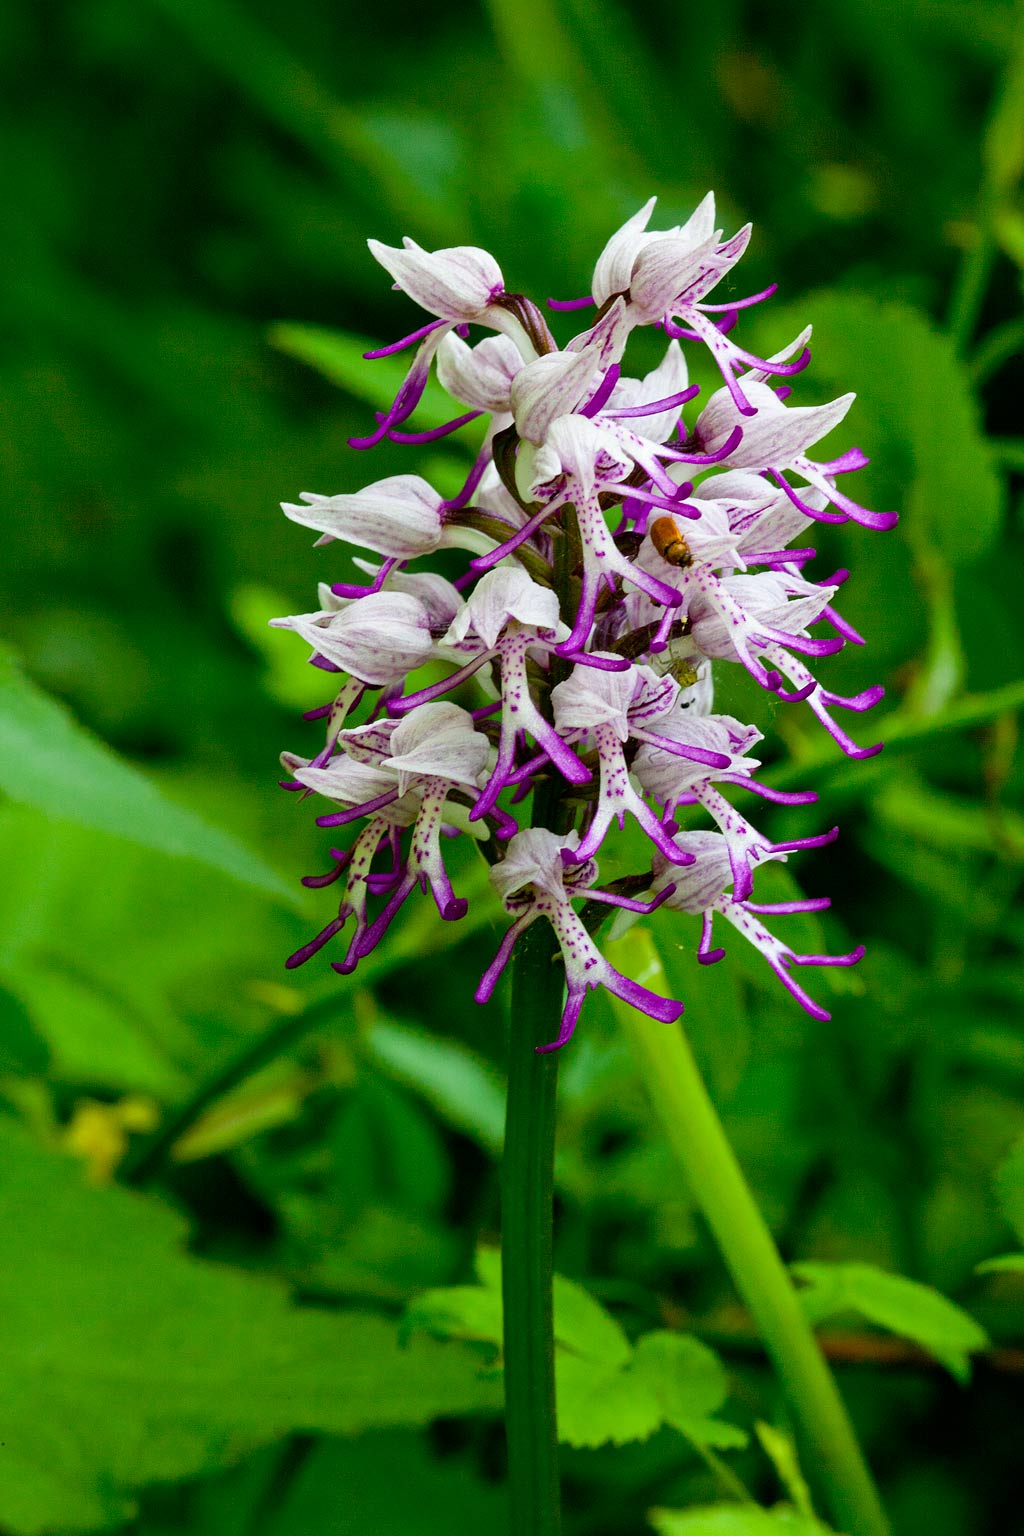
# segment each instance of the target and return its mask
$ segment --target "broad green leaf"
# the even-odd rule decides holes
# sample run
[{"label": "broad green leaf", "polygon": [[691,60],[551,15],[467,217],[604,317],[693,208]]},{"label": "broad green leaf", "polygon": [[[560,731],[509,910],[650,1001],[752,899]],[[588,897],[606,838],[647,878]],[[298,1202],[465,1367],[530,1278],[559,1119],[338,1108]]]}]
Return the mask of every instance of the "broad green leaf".
[{"label": "broad green leaf", "polygon": [[1005,1218],[1019,1240],[1024,1243],[1024,1140],[1016,1145],[998,1169],[995,1178],[995,1188],[1000,1207]]},{"label": "broad green leaf", "polygon": [[985,1330],[963,1310],[930,1287],[904,1277],[889,1274],[871,1265],[855,1264],[800,1263],[792,1266],[795,1277],[806,1284],[799,1296],[810,1319],[815,1325],[847,1312],[859,1313],[866,1320],[913,1341],[945,1365],[958,1381],[965,1382],[970,1374],[970,1354],[986,1349],[989,1343]]},{"label": "broad green leaf", "polygon": [[[280,974],[281,959],[305,936],[302,921],[253,890],[208,873],[197,863],[156,854],[137,845],[67,821],[47,821],[30,808],[6,804],[0,813],[0,984],[17,997],[51,1054],[51,1075],[56,1082],[149,1093],[168,1100],[183,1096],[190,1072],[204,1074],[270,1023],[279,1002],[262,1000],[258,993]],[[341,996],[338,1015],[347,1011]]]},{"label": "broad green leaf", "polygon": [[294,905],[299,900],[284,878],[233,836],[204,822],[196,813],[167,799],[149,780],[81,726],[64,707],[39,690],[20,671],[10,651],[0,650],[0,789],[16,801],[80,825],[99,829],[160,852],[195,860]]},{"label": "broad green leaf", "polygon": [[[370,359],[363,357],[366,352],[380,346],[380,342],[339,331],[296,323],[279,323],[270,330],[267,338],[274,347],[311,367],[352,396],[381,411],[389,409],[408,371],[414,349],[392,356]],[[432,375],[414,414],[416,430],[433,430],[464,412],[442,388]],[[413,311],[410,326],[419,324]],[[371,419],[366,432],[374,426]]]},{"label": "broad green leaf", "polygon": [[450,1339],[491,1345],[500,1352],[502,1341],[502,1304],[500,1291],[485,1286],[465,1285],[430,1290],[417,1297],[406,1310],[403,1322],[403,1337],[411,1337],[418,1332],[426,1332],[436,1339]]},{"label": "broad green leaf", "polygon": [[[609,1442],[619,1445],[647,1438],[666,1423],[697,1444],[728,1449],[746,1444],[746,1436],[734,1426],[714,1416],[727,1397],[727,1381],[721,1363],[708,1348],[689,1336],[658,1331],[641,1337],[634,1350],[618,1323],[582,1286],[556,1274],[553,1289],[556,1386],[560,1440],[577,1447],[595,1447]],[[431,1291],[416,1299],[406,1312],[405,1331],[425,1330],[435,1337],[490,1343],[500,1355],[502,1340],[500,1253],[495,1249],[480,1249],[476,1266],[481,1284]]]},{"label": "broad green leaf", "polygon": [[783,1505],[768,1509],[746,1504],[719,1504],[682,1510],[656,1509],[650,1511],[649,1521],[659,1536],[828,1536],[829,1529],[818,1521]]},{"label": "broad green leaf", "polygon": [[2,969],[6,985],[16,995],[38,1034],[47,1042],[52,1058],[55,1079],[76,1082],[99,1081],[113,1089],[135,1089],[170,1098],[183,1091],[184,1079],[159,1043],[149,1036],[144,1015],[132,1008],[130,1001],[84,975],[76,975],[66,959],[57,963],[22,960]]},{"label": "broad green leaf", "polygon": [[270,1521],[259,1523],[268,1536],[413,1536],[455,1536],[456,1532],[500,1531],[506,1520],[506,1491],[499,1485],[482,1481],[464,1457],[434,1456],[424,1438],[405,1431],[378,1431],[349,1440],[320,1443],[302,1467]]},{"label": "broad green leaf", "polygon": [[181,1250],[186,1231],[180,1219],[158,1203],[119,1190],[86,1188],[75,1165],[35,1146],[11,1122],[0,1122],[0,1248],[6,1257],[0,1278],[0,1439],[4,1447],[4,1476],[0,1484],[0,1524],[18,1534],[95,1529],[128,1516],[131,1490],[147,1483],[189,1477],[233,1462],[247,1449],[297,1431],[347,1434],[369,1428],[423,1423],[440,1415],[496,1409],[498,1388],[480,1376],[478,1359],[463,1349],[419,1339],[403,1350],[391,1322],[377,1316],[295,1309],[282,1286],[189,1257]]}]

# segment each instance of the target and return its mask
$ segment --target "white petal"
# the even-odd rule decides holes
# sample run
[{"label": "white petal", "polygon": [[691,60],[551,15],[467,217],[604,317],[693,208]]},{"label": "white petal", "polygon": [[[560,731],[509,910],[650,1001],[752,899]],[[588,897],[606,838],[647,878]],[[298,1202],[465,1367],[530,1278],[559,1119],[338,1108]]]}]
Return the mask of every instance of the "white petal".
[{"label": "white petal", "polygon": [[625,671],[607,671],[583,664],[577,664],[568,678],[552,690],[551,698],[556,728],[559,732],[590,728],[603,723],[613,723],[621,740],[628,738],[628,709],[638,682],[635,668]]},{"label": "white petal", "polygon": [[638,256],[630,290],[631,307],[643,323],[652,323],[673,312],[677,300],[708,267],[715,248],[715,239],[713,234],[696,245],[687,239],[666,237],[651,241]]},{"label": "white petal", "polygon": [[678,235],[696,246],[715,234],[715,222],[716,212],[714,191],[709,191],[684,225],[679,228]]},{"label": "white petal", "polygon": [[[608,410],[637,407],[684,391],[688,384],[688,372],[686,360],[678,341],[672,339],[661,362],[641,380],[625,377],[620,379],[608,403]],[[682,407],[677,406],[655,415],[628,419],[632,430],[650,441],[664,443],[671,434],[680,417]]]},{"label": "white petal", "polygon": [[299,783],[347,807],[357,806],[378,798],[397,787],[397,775],[385,769],[356,761],[344,755],[339,755],[323,768],[304,766],[293,769],[293,775]]},{"label": "white petal", "polygon": [[494,646],[505,627],[512,620],[546,633],[555,633],[559,627],[559,607],[556,593],[535,583],[521,566],[499,566],[483,576],[455,618],[441,644],[458,645],[472,630],[488,649]]},{"label": "white petal", "polygon": [[449,780],[476,788],[491,751],[488,738],[476,730],[470,713],[451,702],[441,701],[418,706],[403,719],[391,738],[392,754],[384,764],[398,773],[400,786],[404,793],[411,778],[422,775]]},{"label": "white petal", "polygon": [[[565,867],[560,857],[562,848],[576,849],[580,841],[575,830],[563,838],[544,828],[529,828],[514,835],[508,843],[505,857],[490,869],[489,876],[494,889],[503,902],[528,885],[535,885],[559,902],[569,901],[564,885]],[[572,886],[592,884],[598,872],[592,860],[580,871],[574,867],[572,874]]]},{"label": "white petal", "polygon": [[367,243],[373,256],[393,277],[396,285],[424,309],[448,321],[463,322],[475,320],[504,289],[504,280],[499,265],[489,253],[479,248],[462,246],[426,252],[407,237],[404,248],[393,248],[371,239]]},{"label": "white petal", "polygon": [[298,616],[283,622],[302,636],[318,652],[352,675],[372,685],[384,685],[398,681],[430,656],[433,645],[429,629],[429,616],[423,605],[410,595],[384,591],[354,600],[324,623],[315,621],[315,616]]},{"label": "white petal", "polygon": [[704,447],[712,451],[721,445],[736,424],[742,426],[743,438],[725,462],[734,468],[785,469],[843,420],[856,397],[849,393],[823,405],[810,407],[787,407],[768,385],[755,382],[744,385],[744,392],[756,411],[754,417],[746,418],[740,416],[727,390],[719,390],[711,398],[698,419],[696,430]]},{"label": "white petal", "polygon": [[611,427],[577,414],[570,414],[559,417],[551,423],[545,448],[538,456],[531,489],[549,479],[550,463],[541,456],[549,451],[555,454],[563,472],[572,476],[583,494],[590,494],[599,482],[609,485],[618,485],[632,468],[632,462],[618,442]]},{"label": "white petal", "polygon": [[512,381],[523,366],[523,360],[516,345],[506,336],[500,335],[487,337],[472,348],[451,331],[441,343],[437,355],[437,375],[442,386],[457,400],[473,408],[492,413],[510,412],[510,392]]},{"label": "white petal", "polygon": [[439,546],[442,534],[441,497],[422,477],[412,474],[401,474],[378,481],[357,492],[327,496],[302,492],[302,505],[281,504],[285,513],[292,521],[392,558],[407,559],[431,552]]},{"label": "white petal", "polygon": [[544,355],[521,369],[511,385],[511,402],[513,414],[520,437],[535,444],[542,444],[551,422],[558,417],[577,408],[592,391],[591,387],[600,366],[599,358],[587,349],[579,352],[558,352]]},{"label": "white petal", "polygon": [[656,854],[655,861],[657,872],[653,887],[657,891],[672,883],[675,889],[665,902],[667,906],[694,914],[703,913],[733,882],[727,842],[722,833],[706,831],[687,832],[677,839],[680,845],[697,856],[694,864],[687,866],[669,865]]},{"label": "white petal", "polygon": [[586,351],[595,357],[599,368],[603,370],[621,361],[633,322],[629,319],[627,303],[623,298],[619,298],[595,324],[575,337],[567,344],[566,351],[573,353]]},{"label": "white petal", "polygon": [[634,215],[611,237],[598,259],[593,276],[592,294],[597,304],[602,305],[613,295],[629,289],[633,263],[637,252],[646,237],[644,233],[657,200],[653,195],[642,208]]}]

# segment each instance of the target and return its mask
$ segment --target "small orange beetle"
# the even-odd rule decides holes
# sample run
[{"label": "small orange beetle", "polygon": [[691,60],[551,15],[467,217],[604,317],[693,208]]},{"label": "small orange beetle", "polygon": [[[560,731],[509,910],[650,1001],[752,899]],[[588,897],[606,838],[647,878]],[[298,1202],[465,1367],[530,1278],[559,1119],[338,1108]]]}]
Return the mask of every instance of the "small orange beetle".
[{"label": "small orange beetle", "polygon": [[669,564],[680,567],[689,567],[693,562],[693,556],[686,541],[673,518],[668,515],[656,519],[650,527],[651,540],[658,554]]}]

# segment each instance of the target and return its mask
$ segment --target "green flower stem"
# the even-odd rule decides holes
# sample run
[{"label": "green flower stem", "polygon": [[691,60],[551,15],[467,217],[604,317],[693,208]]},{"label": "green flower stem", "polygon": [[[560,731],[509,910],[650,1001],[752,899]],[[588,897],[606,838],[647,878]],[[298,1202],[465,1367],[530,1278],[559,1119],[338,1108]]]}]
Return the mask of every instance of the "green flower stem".
[{"label": "green flower stem", "polygon": [[550,923],[534,923],[520,939],[513,969],[505,1142],[502,1169],[502,1276],[504,1319],[505,1418],[508,1456],[511,1533],[556,1536],[560,1529],[560,1501],[555,1397],[552,1298],[553,1174],[558,1053],[538,1055],[533,1047],[556,1037],[562,1006],[561,972],[552,964],[559,947]]},{"label": "green flower stem", "polygon": [[[558,1052],[538,1054],[535,1047],[557,1038],[562,1008],[564,972],[555,963],[560,948],[550,922],[533,923],[519,940],[513,957],[505,1133],[501,1176],[505,1418],[509,1479],[510,1530],[513,1536],[558,1536],[561,1526],[555,1387],[552,1282],[553,1183]],[[558,787],[552,782],[534,791],[532,821],[537,826],[558,825]]]},{"label": "green flower stem", "polygon": [[[624,1007],[616,1011],[661,1126],[712,1231],[735,1284],[754,1317],[774,1364],[805,1453],[807,1465],[830,1502],[835,1525],[849,1536],[888,1536],[888,1523],[841,1398],[797,1298],[795,1289],[750,1191],[709,1096],[688,1043],[679,1025],[664,1025]],[[636,947],[628,939],[604,946],[613,965],[618,944],[629,951],[635,975]]]}]

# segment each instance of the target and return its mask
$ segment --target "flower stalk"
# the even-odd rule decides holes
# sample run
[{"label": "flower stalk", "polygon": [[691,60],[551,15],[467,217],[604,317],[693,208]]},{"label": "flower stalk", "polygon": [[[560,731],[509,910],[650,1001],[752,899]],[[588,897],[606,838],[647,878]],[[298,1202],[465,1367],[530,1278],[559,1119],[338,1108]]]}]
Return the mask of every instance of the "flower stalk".
[{"label": "flower stalk", "polygon": [[504,1344],[505,1423],[508,1461],[509,1530],[557,1536],[561,1525],[554,1367],[552,1276],[553,1177],[558,1052],[536,1052],[557,1030],[562,1000],[554,966],[559,944],[549,924],[535,924],[521,943],[513,967],[509,1039],[506,1125],[502,1170],[502,1273]]}]

